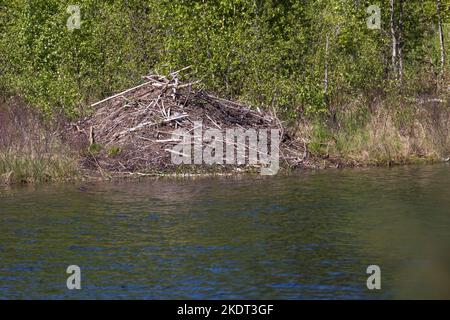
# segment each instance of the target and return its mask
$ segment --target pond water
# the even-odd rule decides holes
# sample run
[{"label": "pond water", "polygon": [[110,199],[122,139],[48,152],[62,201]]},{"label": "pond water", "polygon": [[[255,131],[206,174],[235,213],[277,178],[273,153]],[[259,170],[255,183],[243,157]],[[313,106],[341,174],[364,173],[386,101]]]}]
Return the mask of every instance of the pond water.
[{"label": "pond water", "polygon": [[[432,165],[385,168],[332,170],[271,177],[250,176],[229,178],[165,179],[115,183],[46,185],[7,188],[0,186],[0,299],[300,299],[355,299],[450,298],[450,165]],[[81,290],[68,290],[66,267],[77,264],[81,269]],[[381,270],[381,290],[369,290],[366,285],[368,265],[378,265]]]}]

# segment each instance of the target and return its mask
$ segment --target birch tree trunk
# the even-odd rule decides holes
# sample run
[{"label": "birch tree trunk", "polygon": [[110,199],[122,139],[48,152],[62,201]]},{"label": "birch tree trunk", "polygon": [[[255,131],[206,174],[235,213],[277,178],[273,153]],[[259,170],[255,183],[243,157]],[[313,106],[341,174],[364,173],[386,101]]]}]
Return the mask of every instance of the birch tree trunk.
[{"label": "birch tree trunk", "polygon": [[398,41],[397,42],[398,63],[398,74],[400,82],[404,81],[403,80],[403,71],[404,73],[403,66],[403,0],[399,0],[399,13],[398,24],[399,26],[397,32]]},{"label": "birch tree trunk", "polygon": [[397,40],[395,22],[395,0],[390,0],[390,24],[392,43],[392,57],[391,55],[392,63],[392,68],[394,75],[395,79],[398,80],[397,61]]},{"label": "birch tree trunk", "polygon": [[324,93],[325,101],[328,107],[328,93],[329,83],[328,74],[329,64],[328,60],[329,52],[329,34],[326,35],[325,54],[325,63],[324,82]]},{"label": "birch tree trunk", "polygon": [[441,1],[437,0],[437,11],[438,21],[439,37],[440,41],[441,61],[441,73],[445,72],[444,71],[446,59],[445,48],[444,36],[442,23],[441,14]]}]

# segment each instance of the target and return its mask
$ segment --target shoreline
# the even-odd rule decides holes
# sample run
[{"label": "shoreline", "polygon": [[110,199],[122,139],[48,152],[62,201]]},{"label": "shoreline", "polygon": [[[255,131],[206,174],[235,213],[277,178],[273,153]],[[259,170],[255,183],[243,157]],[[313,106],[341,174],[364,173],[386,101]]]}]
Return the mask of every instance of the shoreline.
[{"label": "shoreline", "polygon": [[[259,157],[272,155],[275,149],[281,172],[308,170],[322,170],[330,168],[387,167],[403,165],[448,162],[450,158],[450,100],[446,98],[438,102],[433,98],[419,104],[407,105],[408,99],[396,101],[402,107],[400,112],[392,108],[392,97],[363,106],[366,113],[364,118],[355,120],[355,115],[359,114],[361,106],[340,111],[333,117],[326,115],[319,117],[298,116],[295,121],[280,120],[275,113],[217,97],[202,90],[195,91],[189,83],[179,88],[174,98],[173,91],[167,89],[176,77],[172,76],[162,89],[159,79],[149,82],[143,87],[129,91],[119,99],[116,95],[103,101],[87,116],[74,122],[64,117],[51,121],[16,95],[0,100],[0,184],[17,184],[46,183],[66,181],[101,181],[150,177],[228,176],[247,174],[259,174],[260,164],[250,161],[250,151],[259,153]],[[207,166],[206,156],[227,150],[230,145],[236,152],[243,151],[245,166],[216,164]],[[201,151],[203,165],[191,165],[191,146]],[[269,136],[265,151],[258,150],[261,138],[250,132],[266,133],[264,140]],[[229,129],[233,131],[232,139],[217,139],[213,131],[223,134]],[[167,109],[158,109],[158,103],[163,101]],[[187,135],[176,133],[176,140],[172,134],[182,129]],[[180,160],[178,156],[174,162],[173,153],[184,156]],[[182,146],[181,152],[175,152],[174,147]],[[195,141],[200,137],[200,150]],[[225,155],[217,161],[225,162]],[[189,145],[189,149],[184,152],[184,145]],[[278,137],[273,141],[274,130]],[[196,132],[200,123],[200,135]],[[273,143],[279,146],[273,150]],[[205,138],[209,132],[209,141]]]},{"label": "shoreline", "polygon": [[450,163],[449,159],[420,159],[414,158],[401,163],[391,162],[387,164],[373,164],[368,163],[355,165],[341,162],[335,163],[328,162],[324,163],[314,162],[316,165],[304,166],[300,166],[293,168],[289,168],[285,166],[280,166],[280,170],[277,174],[269,176],[263,176],[253,167],[250,168],[246,167],[224,168],[228,170],[219,170],[216,168],[201,166],[194,168],[197,170],[183,170],[179,172],[168,171],[164,172],[103,172],[82,168],[77,171],[77,175],[71,178],[58,180],[58,179],[43,181],[9,181],[5,179],[5,174],[0,175],[0,186],[7,187],[11,186],[42,185],[52,185],[62,183],[104,183],[122,181],[128,181],[132,182],[146,180],[169,179],[175,180],[180,179],[215,178],[216,177],[246,177],[257,176],[265,178],[270,178],[278,176],[284,176],[309,172],[350,169],[364,169],[391,168],[409,166],[420,166],[441,165]]}]

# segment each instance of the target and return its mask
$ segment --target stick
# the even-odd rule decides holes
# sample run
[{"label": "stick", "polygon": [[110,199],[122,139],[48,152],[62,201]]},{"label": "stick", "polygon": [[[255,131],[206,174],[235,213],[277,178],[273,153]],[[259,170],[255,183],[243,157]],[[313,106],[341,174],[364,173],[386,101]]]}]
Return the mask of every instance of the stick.
[{"label": "stick", "polygon": [[167,122],[165,123],[170,122],[176,120],[182,119],[187,117],[190,115],[186,114],[181,114],[183,115],[178,115],[170,117],[164,120],[164,122]]},{"label": "stick", "polygon": [[155,125],[157,123],[151,122],[144,122],[146,123],[142,123],[135,127],[127,129],[123,131],[122,131],[117,135],[118,137],[130,132],[133,132],[144,127],[149,126]]},{"label": "stick", "polygon": [[176,155],[181,156],[187,157],[190,155],[188,155],[178,152],[175,151],[170,149],[165,149],[165,151],[172,153]]},{"label": "stick", "polygon": [[209,120],[217,127],[221,130],[223,129],[213,120],[212,119],[209,115],[206,115]]},{"label": "stick", "polygon": [[91,107],[94,107],[105,102],[115,98],[123,95],[134,90],[153,83],[154,82],[150,81],[137,86],[126,90],[122,92],[104,99],[91,105]]}]

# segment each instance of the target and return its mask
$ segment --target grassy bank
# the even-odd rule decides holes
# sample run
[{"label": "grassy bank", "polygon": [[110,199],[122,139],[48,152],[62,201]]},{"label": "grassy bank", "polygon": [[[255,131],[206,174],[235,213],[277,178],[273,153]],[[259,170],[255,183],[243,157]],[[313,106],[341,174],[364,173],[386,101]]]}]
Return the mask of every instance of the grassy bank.
[{"label": "grassy bank", "polygon": [[[303,169],[356,167],[361,166],[388,166],[400,164],[432,163],[445,161],[450,155],[450,107],[448,98],[443,97],[409,100],[389,99],[378,101],[373,105],[360,105],[354,101],[348,105],[345,112],[338,112],[333,121],[328,118],[305,118],[295,123],[285,122],[285,131],[301,146],[306,149],[304,161],[298,166]],[[10,98],[4,100],[0,108],[0,184],[31,183],[66,181],[89,177],[101,179],[163,175],[210,174],[219,175],[223,174],[258,173],[254,167],[234,168],[219,166],[194,166],[184,165],[173,168],[167,163],[134,172],[111,171],[104,166],[98,155],[93,154],[88,144],[78,144],[73,141],[61,138],[61,133],[68,128],[68,122],[62,119],[58,126],[50,126],[43,116],[26,106],[21,99]],[[374,109],[370,114],[362,110]],[[292,169],[286,167],[279,172]],[[145,154],[151,158],[153,154]]]},{"label": "grassy bank", "polygon": [[0,151],[0,183],[6,184],[25,183],[35,183],[48,182],[67,181],[72,180],[79,176],[76,162],[71,158],[59,153],[44,155],[37,155],[32,152]]},{"label": "grassy bank", "polygon": [[80,176],[79,157],[76,151],[62,144],[56,135],[57,129],[49,127],[40,115],[28,107],[19,99],[5,98],[0,101],[0,184],[32,183],[66,181],[74,179]]},{"label": "grassy bank", "polygon": [[298,123],[295,130],[298,137],[307,143],[309,152],[313,158],[322,159],[340,166],[387,166],[395,164],[427,163],[445,161],[450,155],[450,104],[447,97],[408,100],[400,98],[395,101],[391,99],[379,102],[373,107],[374,111],[370,113],[365,113],[360,110],[366,110],[367,106],[360,107],[356,105],[347,107],[346,112],[339,112],[335,125],[320,121]]}]

